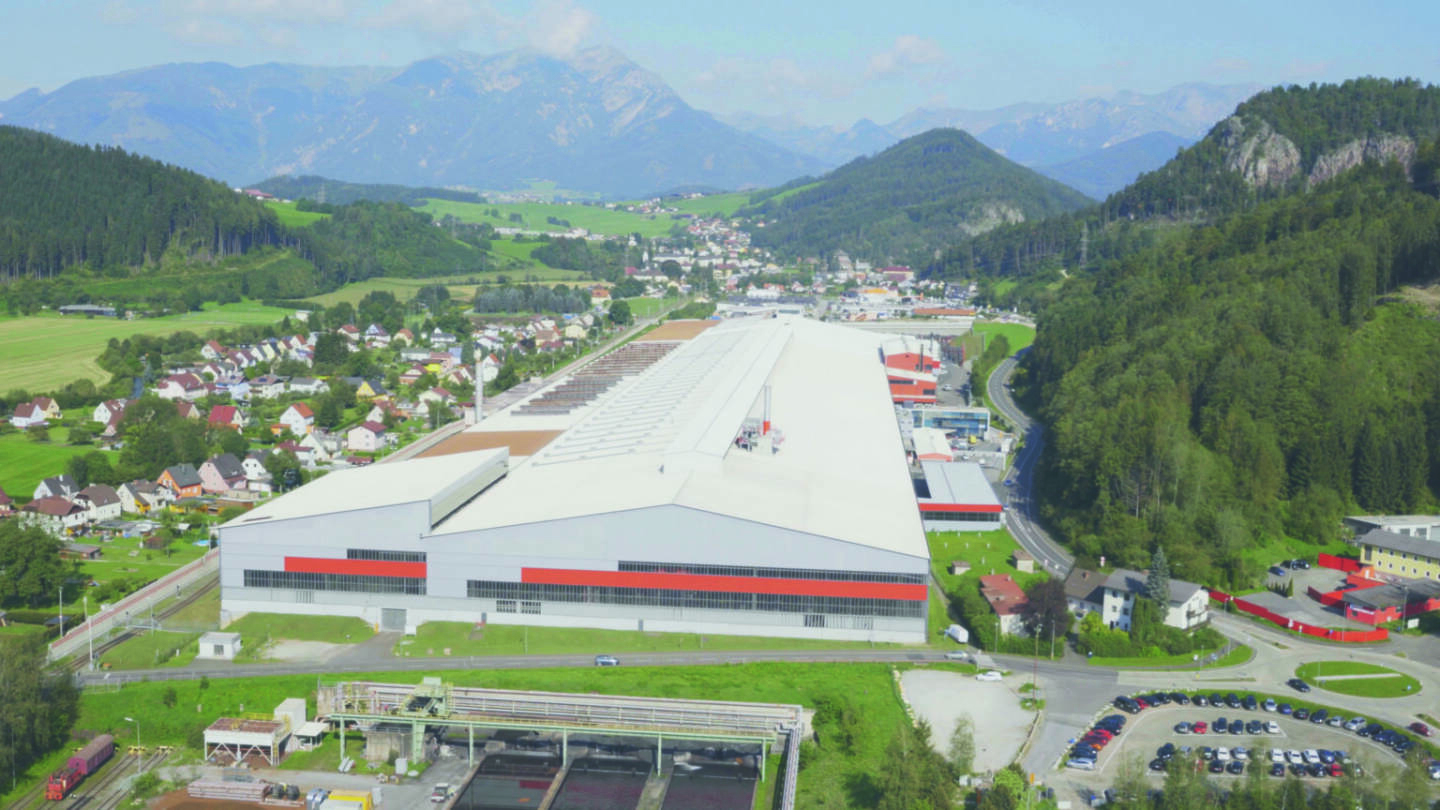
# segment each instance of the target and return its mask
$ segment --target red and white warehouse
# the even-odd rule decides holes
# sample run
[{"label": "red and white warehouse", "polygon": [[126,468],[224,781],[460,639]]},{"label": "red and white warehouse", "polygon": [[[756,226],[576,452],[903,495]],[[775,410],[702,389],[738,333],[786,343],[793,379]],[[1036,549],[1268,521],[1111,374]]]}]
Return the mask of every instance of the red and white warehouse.
[{"label": "red and white warehouse", "polygon": [[937,402],[937,386],[940,367],[940,353],[937,341],[911,336],[891,336],[882,343],[881,350],[887,372],[892,402],[900,404],[933,404]]},{"label": "red and white warehouse", "polygon": [[223,614],[228,620],[253,611],[357,616],[388,629],[408,629],[435,620],[623,629],[917,642],[925,639],[928,551],[882,362],[877,361],[878,336],[796,317],[670,324],[473,426],[418,459],[329,474],[220,527]]},{"label": "red and white warehouse", "polygon": [[978,464],[967,462],[946,462],[922,460],[923,481],[917,481],[919,507],[925,530],[930,531],[983,531],[1002,528],[1005,508]]}]

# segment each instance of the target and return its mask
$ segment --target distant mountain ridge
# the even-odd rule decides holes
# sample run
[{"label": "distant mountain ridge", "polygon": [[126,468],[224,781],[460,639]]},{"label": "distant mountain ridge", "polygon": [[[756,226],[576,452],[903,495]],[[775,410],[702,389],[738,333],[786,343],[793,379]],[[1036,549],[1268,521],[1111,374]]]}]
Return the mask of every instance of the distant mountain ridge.
[{"label": "distant mountain ridge", "polygon": [[[808,126],[791,117],[741,113],[722,117],[727,123],[796,152],[812,156],[830,166],[838,166],[858,156],[872,155],[907,137],[937,128],[960,128],[1009,159],[1072,185],[1099,199],[1122,188],[1144,172],[1156,169],[1174,155],[1175,149],[1195,142],[1238,104],[1262,88],[1256,85],[1212,85],[1191,83],[1153,94],[1122,92],[1111,96],[1051,104],[1026,102],[990,110],[945,109],[917,109],[883,126],[865,118],[850,127]],[[1158,148],[1166,134],[1174,145]],[[1063,167],[1054,174],[1045,167]]]},{"label": "distant mountain ridge", "polygon": [[326,68],[276,63],[240,68],[218,63],[170,64],[79,80],[48,93],[29,91],[0,104],[0,121],[83,142],[116,145],[240,185],[283,174],[312,174],[365,183],[505,189],[526,187],[534,180],[550,181],[563,188],[634,197],[681,186],[764,187],[823,170],[824,164],[728,126],[685,103],[667,84],[612,49],[591,47],[563,60],[525,50],[485,56],[463,53],[422,60],[400,68]]},{"label": "distant mountain ridge", "polygon": [[765,223],[751,228],[753,242],[786,255],[830,255],[835,249],[878,262],[927,262],[936,249],[1007,223],[1025,222],[1079,209],[1091,202],[1084,195],[1004,158],[962,130],[938,129],[909,138],[870,158],[858,158],[810,183],[796,182],[754,197],[758,202],[737,212]]}]

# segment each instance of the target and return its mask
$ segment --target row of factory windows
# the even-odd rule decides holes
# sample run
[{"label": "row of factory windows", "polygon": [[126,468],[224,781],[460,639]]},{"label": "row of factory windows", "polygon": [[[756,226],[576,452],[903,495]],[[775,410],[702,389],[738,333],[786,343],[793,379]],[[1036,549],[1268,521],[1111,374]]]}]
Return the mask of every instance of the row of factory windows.
[{"label": "row of factory windows", "polygon": [[703,575],[855,582],[925,584],[925,573],[905,573],[756,567],[631,561],[621,560],[618,570],[622,572],[670,573]]},{"label": "row of factory windows", "polygon": [[559,602],[723,610],[919,618],[925,615],[926,603],[921,601],[809,596],[777,594],[727,593],[702,591],[596,586],[559,585],[469,580],[467,584],[467,597],[521,602]]},{"label": "row of factory windows", "polygon": [[997,512],[928,512],[922,512],[923,519],[927,522],[935,521],[970,522],[981,522],[1000,523],[1002,518],[1001,513]]},{"label": "row of factory windows", "polygon": [[267,570],[244,570],[244,586],[258,588],[279,588],[300,590],[412,595],[426,596],[426,582],[425,578],[291,572]]},{"label": "row of factory windows", "polygon": [[374,549],[347,549],[346,558],[352,560],[397,562],[426,562],[426,552],[420,551],[379,550]]}]

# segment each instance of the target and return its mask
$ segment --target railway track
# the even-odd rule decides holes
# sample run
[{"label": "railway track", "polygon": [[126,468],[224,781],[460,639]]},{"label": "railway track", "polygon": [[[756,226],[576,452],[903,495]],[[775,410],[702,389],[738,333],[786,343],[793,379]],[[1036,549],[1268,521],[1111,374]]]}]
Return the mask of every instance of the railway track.
[{"label": "railway track", "polygon": [[[172,604],[157,612],[155,617],[158,622],[170,617],[183,610],[201,599],[218,587],[219,579],[218,574],[207,578],[201,586]],[[95,645],[94,656],[97,661],[107,651],[136,636],[136,630],[125,630]],[[89,663],[89,650],[87,649],[67,660],[65,666],[70,673],[78,673],[86,669]]]},{"label": "railway track", "polygon": [[62,810],[115,810],[127,797],[129,792],[119,789],[127,777],[151,770],[163,764],[171,754],[157,751],[130,756],[116,757],[111,767],[103,770],[97,775],[98,781],[87,780],[80,785],[63,804]]}]

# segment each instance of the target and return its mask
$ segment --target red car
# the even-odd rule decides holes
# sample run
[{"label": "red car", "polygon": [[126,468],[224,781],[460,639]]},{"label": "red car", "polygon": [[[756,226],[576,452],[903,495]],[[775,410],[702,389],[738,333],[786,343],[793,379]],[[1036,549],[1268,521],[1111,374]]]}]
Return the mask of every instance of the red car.
[{"label": "red car", "polygon": [[1338,778],[1344,776],[1344,770],[1342,765],[1338,762],[1334,762],[1329,765],[1329,776]]},{"label": "red car", "polygon": [[1206,721],[1197,721],[1191,725],[1192,733],[1197,734],[1205,734],[1208,730],[1208,725]]},{"label": "red car", "polygon": [[1100,736],[1107,740],[1113,739],[1114,735],[1113,733],[1106,729],[1100,729],[1092,729],[1088,734],[1091,736]]},{"label": "red car", "polygon": [[1417,734],[1425,737],[1429,737],[1433,736],[1433,731],[1429,726],[1422,722],[1417,721],[1410,724],[1409,729]]},{"label": "red car", "polygon": [[1148,701],[1140,697],[1132,698],[1138,706],[1142,709],[1150,707],[1151,705]]}]

